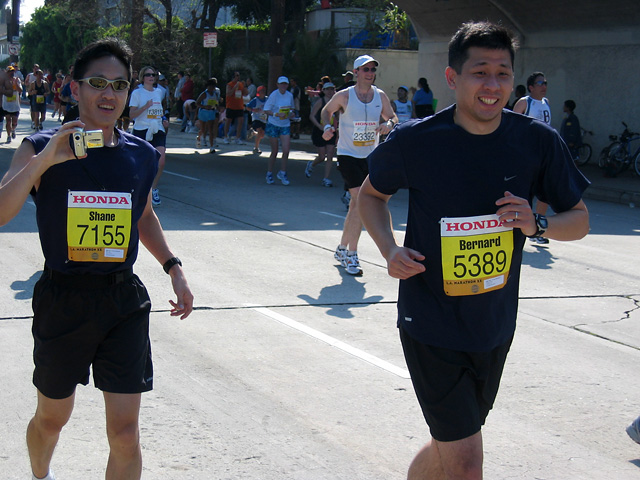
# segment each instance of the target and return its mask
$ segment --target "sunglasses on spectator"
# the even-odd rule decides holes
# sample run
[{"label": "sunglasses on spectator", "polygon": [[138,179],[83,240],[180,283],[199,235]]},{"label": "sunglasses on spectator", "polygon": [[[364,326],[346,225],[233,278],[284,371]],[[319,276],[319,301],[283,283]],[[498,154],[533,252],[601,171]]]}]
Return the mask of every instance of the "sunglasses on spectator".
[{"label": "sunglasses on spectator", "polygon": [[78,80],[80,82],[85,82],[93,88],[98,90],[102,90],[106,89],[108,85],[111,85],[114,91],[123,91],[128,90],[130,86],[130,82],[122,79],[110,80],[100,77],[89,77]]},{"label": "sunglasses on spectator", "polygon": [[148,72],[144,74],[143,77],[154,77],[157,75],[154,73]]},{"label": "sunglasses on spectator", "polygon": [[545,86],[547,85],[547,81],[537,81],[533,83],[535,84],[533,85],[541,86]]},{"label": "sunglasses on spectator", "polygon": [[374,72],[378,71],[376,67],[360,67],[361,70],[365,72],[370,72],[368,71]]}]

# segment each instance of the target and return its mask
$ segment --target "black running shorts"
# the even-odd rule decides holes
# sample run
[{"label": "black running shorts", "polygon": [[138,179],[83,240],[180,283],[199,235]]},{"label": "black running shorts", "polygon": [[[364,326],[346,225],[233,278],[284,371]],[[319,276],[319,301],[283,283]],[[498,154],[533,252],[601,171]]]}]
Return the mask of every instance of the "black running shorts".
[{"label": "black running shorts", "polygon": [[151,390],[153,385],[153,372],[149,334],[149,317],[151,303],[146,289],[140,280],[131,272],[114,280],[118,283],[108,284],[114,276],[80,275],[53,275],[46,269],[34,288],[33,303],[34,317],[32,329],[34,340],[34,365],[33,382],[40,392],[49,398],[62,399],[71,396],[78,384],[88,385],[90,367],[92,367],[95,386],[102,391],[114,393],[139,393]]},{"label": "black running shorts", "polygon": [[417,397],[433,438],[442,442],[456,441],[469,437],[480,431],[494,403],[498,390],[506,358],[510,348],[511,340],[489,352],[464,352],[429,346],[416,341],[400,327],[400,336],[406,361]]},{"label": "black running shorts", "polygon": [[338,163],[337,167],[343,178],[346,188],[348,189],[361,187],[361,186],[368,174],[368,164],[366,158],[359,158],[343,155],[338,155]]}]

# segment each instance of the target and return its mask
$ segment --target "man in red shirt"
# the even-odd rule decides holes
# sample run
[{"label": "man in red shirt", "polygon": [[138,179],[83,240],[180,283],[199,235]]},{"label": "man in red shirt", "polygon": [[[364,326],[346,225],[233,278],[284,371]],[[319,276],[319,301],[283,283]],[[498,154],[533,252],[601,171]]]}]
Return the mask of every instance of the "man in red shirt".
[{"label": "man in red shirt", "polygon": [[192,81],[190,73],[186,71],[185,76],[186,79],[182,87],[181,92],[181,99],[183,103],[188,100],[194,98],[194,82]]},{"label": "man in red shirt", "polygon": [[227,84],[226,91],[226,119],[224,129],[224,135],[223,144],[230,144],[229,135],[229,130],[232,122],[236,121],[236,144],[244,144],[240,137],[242,132],[242,128],[244,119],[244,102],[243,97],[248,94],[248,90],[245,85],[240,79],[240,73],[236,71],[232,80]]}]

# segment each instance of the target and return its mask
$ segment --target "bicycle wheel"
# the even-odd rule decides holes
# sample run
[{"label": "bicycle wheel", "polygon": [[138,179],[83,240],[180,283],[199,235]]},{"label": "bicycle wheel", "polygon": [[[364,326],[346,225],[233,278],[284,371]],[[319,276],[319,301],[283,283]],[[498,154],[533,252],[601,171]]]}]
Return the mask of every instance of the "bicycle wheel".
[{"label": "bicycle wheel", "polygon": [[634,162],[634,167],[636,174],[640,176],[640,152],[638,152],[635,157]]},{"label": "bicycle wheel", "polygon": [[581,166],[586,164],[590,159],[592,152],[592,148],[589,144],[583,143],[577,150],[577,155],[574,160],[577,166]]},{"label": "bicycle wheel", "polygon": [[629,164],[626,160],[627,160],[627,152],[626,147],[623,143],[619,143],[613,146],[610,150],[607,159],[607,173],[611,176],[616,176],[627,168]]},{"label": "bicycle wheel", "polygon": [[603,148],[600,154],[598,161],[598,167],[602,169],[606,168],[607,164],[607,160],[609,153],[613,147],[620,144],[620,142],[616,141],[607,146]]}]

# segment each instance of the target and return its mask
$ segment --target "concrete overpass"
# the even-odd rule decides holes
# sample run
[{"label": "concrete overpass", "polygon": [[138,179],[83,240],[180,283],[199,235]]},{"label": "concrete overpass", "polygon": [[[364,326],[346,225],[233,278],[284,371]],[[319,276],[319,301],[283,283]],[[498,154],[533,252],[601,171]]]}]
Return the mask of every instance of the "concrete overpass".
[{"label": "concrete overpass", "polygon": [[515,82],[525,84],[528,75],[535,70],[544,71],[549,82],[548,95],[552,108],[552,125],[558,129],[562,118],[562,105],[565,99],[573,99],[578,105],[576,112],[584,127],[595,132],[595,138],[591,141],[596,155],[607,142],[608,134],[622,131],[621,120],[626,121],[633,130],[640,131],[640,5],[637,0],[535,0],[394,0],[409,16],[420,39],[419,56],[419,75],[427,77],[435,95],[439,100],[439,108],[453,102],[453,95],[446,85],[443,74],[447,61],[447,42],[461,23],[470,20],[485,20],[498,21],[513,30],[519,37],[521,46],[516,56]]}]

